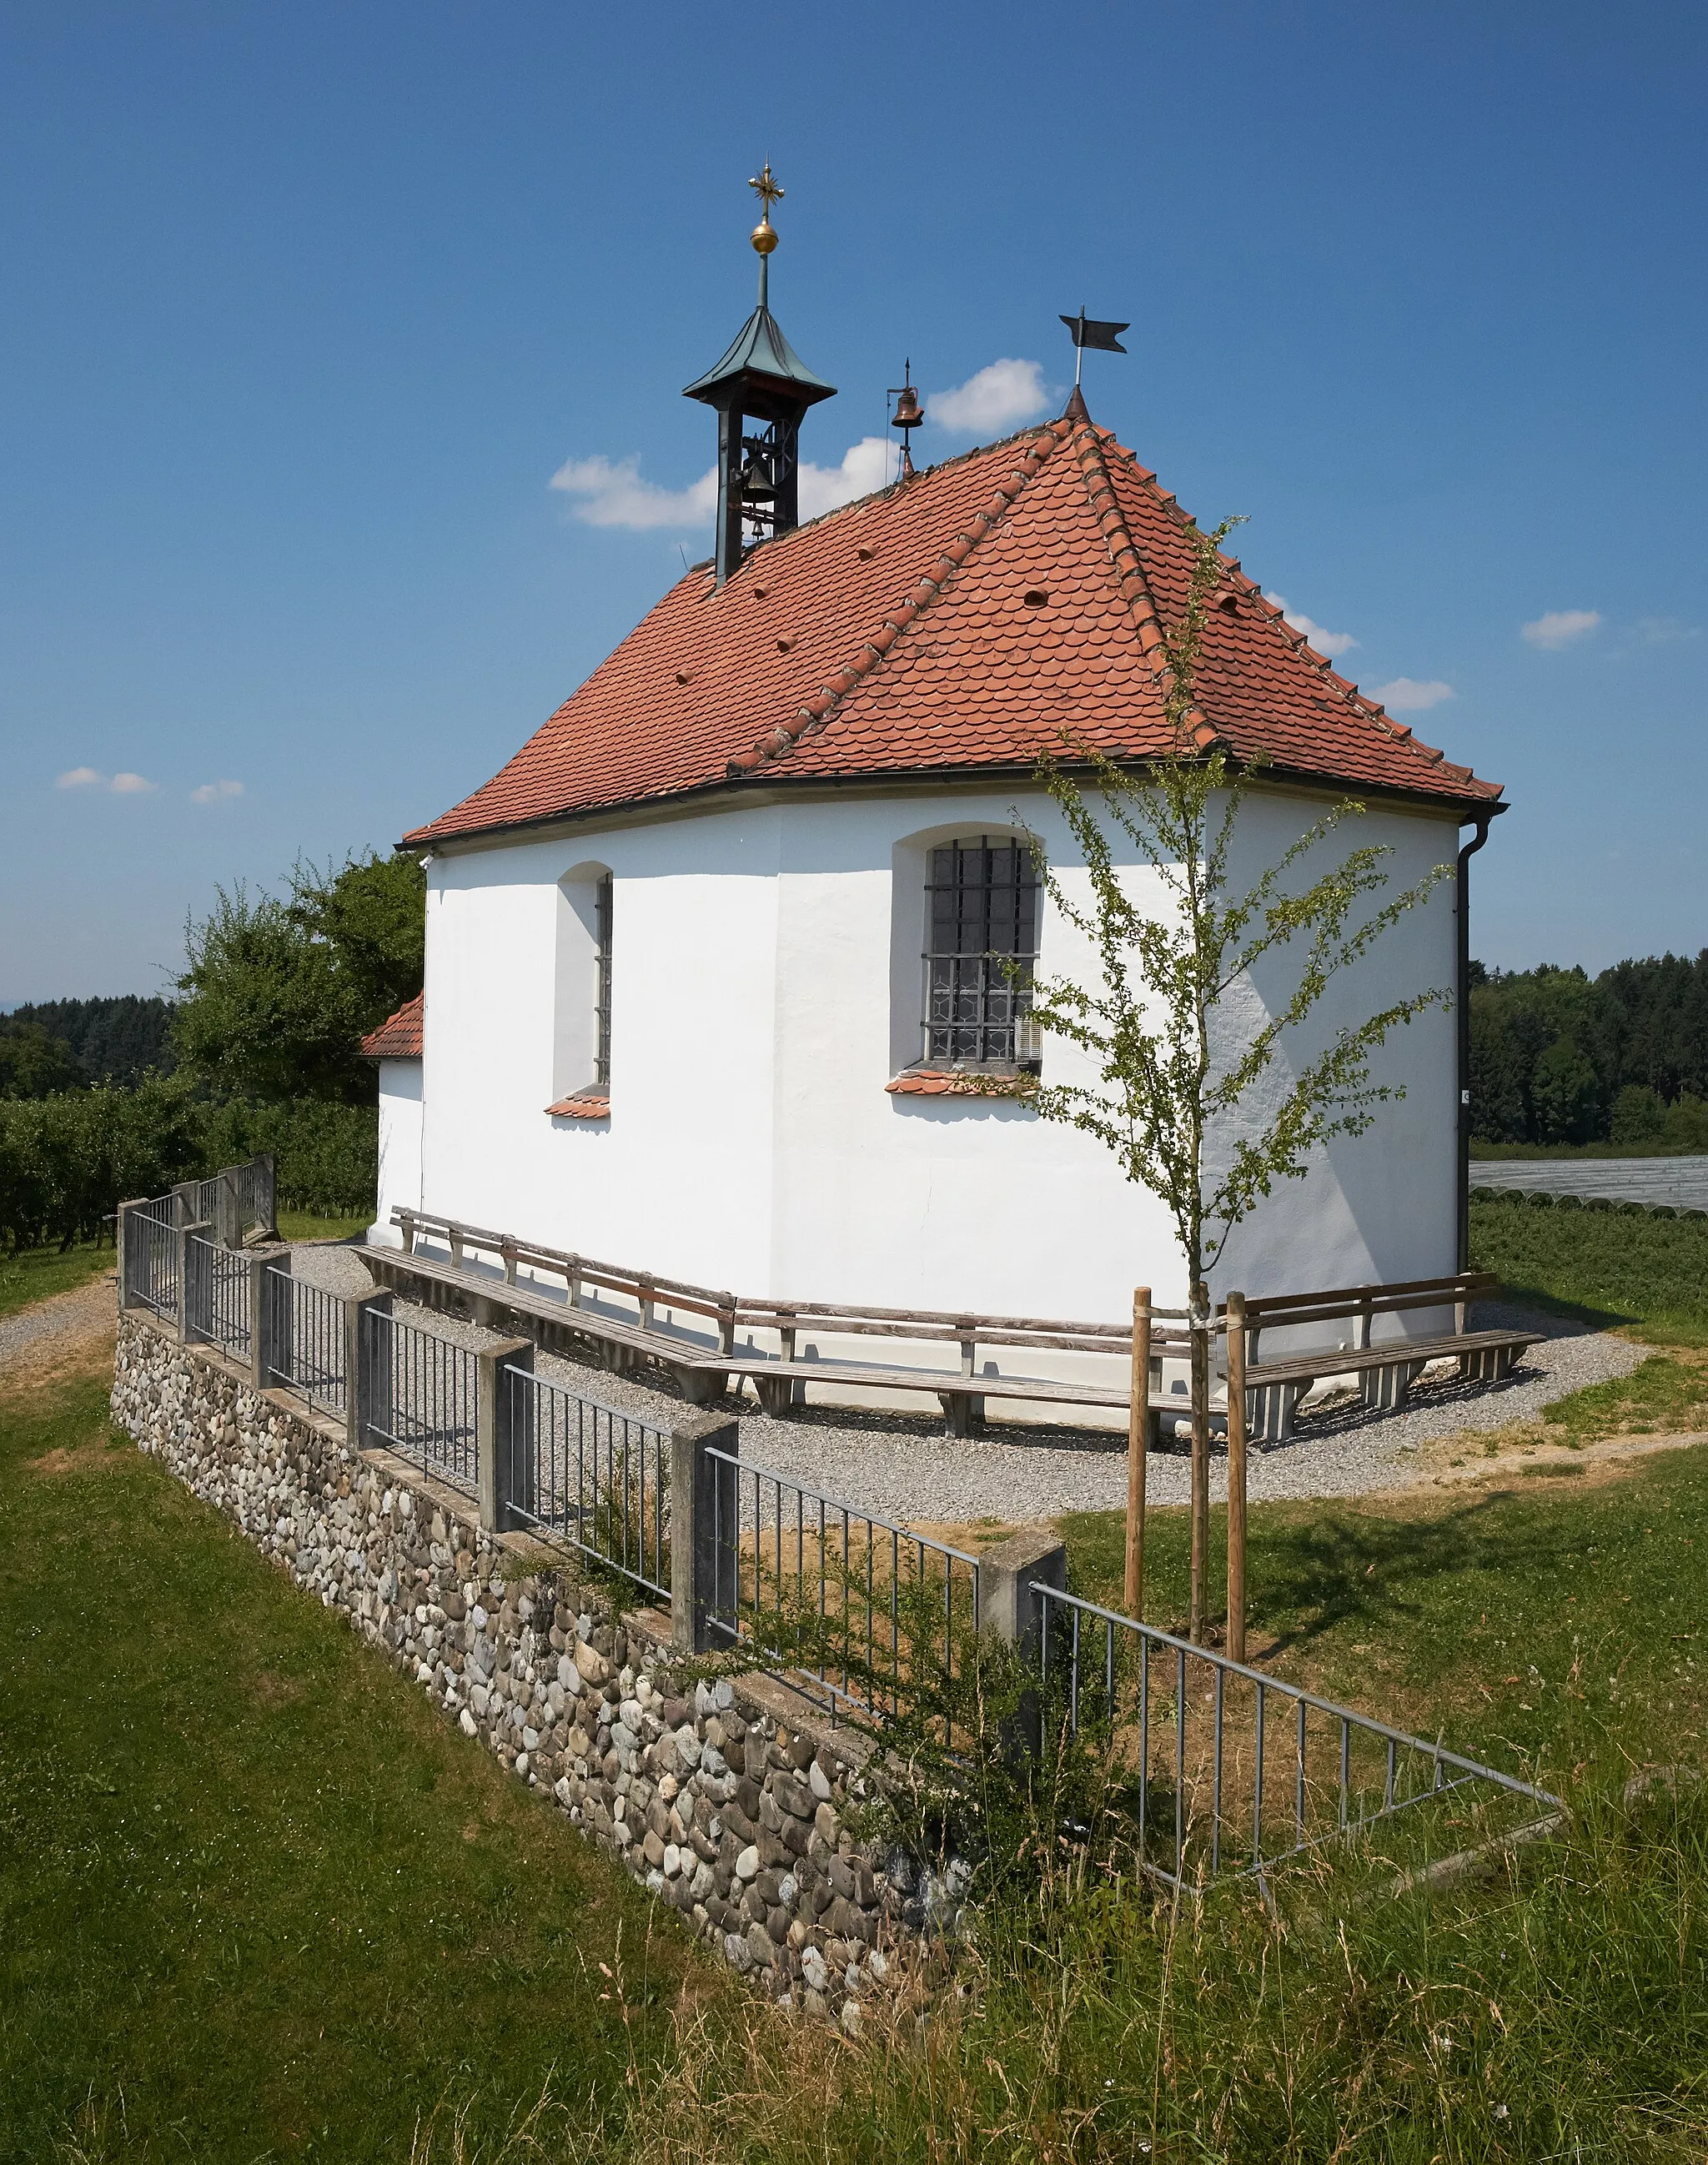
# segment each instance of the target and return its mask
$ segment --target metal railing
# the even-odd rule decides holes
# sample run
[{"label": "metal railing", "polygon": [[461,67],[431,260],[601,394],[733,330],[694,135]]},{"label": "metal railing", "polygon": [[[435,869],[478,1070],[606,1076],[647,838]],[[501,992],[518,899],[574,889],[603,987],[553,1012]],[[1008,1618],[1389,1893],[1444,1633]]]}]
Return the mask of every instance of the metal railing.
[{"label": "metal railing", "polygon": [[248,1256],[198,1235],[191,1235],[187,1242],[189,1268],[186,1286],[185,1320],[188,1336],[217,1346],[236,1357],[247,1356],[250,1338],[250,1270]]},{"label": "metal railing", "polygon": [[363,1388],[360,1399],[364,1444],[378,1443],[419,1465],[423,1471],[472,1494],[477,1491],[479,1462],[477,1429],[477,1355],[467,1347],[366,1306],[360,1322]]},{"label": "metal railing", "polygon": [[1036,1581],[1031,1585],[1041,1607],[1040,1656],[1046,1723],[1073,1736],[1095,1736],[1105,1746],[1137,1835],[1141,1869],[1180,1888],[1220,1873],[1257,1875],[1329,1841],[1419,1807],[1515,1798],[1557,1810],[1560,1799],[1535,1785],[1125,1616]]},{"label": "metal railing", "polygon": [[266,1297],[273,1304],[272,1328],[268,1334],[268,1381],[290,1391],[324,1410],[342,1414],[346,1406],[347,1359],[345,1309],[343,1300],[273,1266],[266,1273]]},{"label": "metal railing", "polygon": [[498,1479],[512,1516],[545,1537],[563,1541],[667,1604],[671,1594],[668,1536],[671,1439],[666,1429],[578,1394],[514,1365],[500,1371],[498,1449],[509,1455]]},{"label": "metal railing", "polygon": [[177,1317],[178,1251],[174,1198],[169,1195],[139,1205],[129,1214],[139,1230],[129,1257],[121,1257],[121,1267],[129,1270],[130,1292],[137,1300],[162,1319]]},{"label": "metal railing", "polygon": [[977,1625],[980,1568],[977,1557],[715,1448],[709,1448],[714,1581],[707,1609],[716,1636],[745,1644],[783,1672],[785,1682],[835,1709],[846,1706],[881,1719],[894,1718],[941,1690],[956,1662],[957,1637]]},{"label": "metal railing", "polygon": [[271,1156],[258,1156],[237,1167],[227,1169],[227,1176],[235,1181],[240,1229],[256,1227],[270,1231],[274,1214],[274,1166]]}]

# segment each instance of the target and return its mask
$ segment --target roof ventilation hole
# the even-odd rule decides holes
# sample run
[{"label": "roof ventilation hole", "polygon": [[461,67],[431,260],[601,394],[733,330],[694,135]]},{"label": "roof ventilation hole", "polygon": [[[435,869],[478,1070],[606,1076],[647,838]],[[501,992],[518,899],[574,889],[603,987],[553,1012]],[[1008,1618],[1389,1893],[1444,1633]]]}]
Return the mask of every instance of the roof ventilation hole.
[{"label": "roof ventilation hole", "polygon": [[863,562],[872,561],[876,552],[871,546],[862,545],[857,549],[857,560]]},{"label": "roof ventilation hole", "polygon": [[1026,590],[1023,597],[1025,605],[1030,608],[1042,608],[1047,605],[1049,599],[1048,593],[1038,587]]}]

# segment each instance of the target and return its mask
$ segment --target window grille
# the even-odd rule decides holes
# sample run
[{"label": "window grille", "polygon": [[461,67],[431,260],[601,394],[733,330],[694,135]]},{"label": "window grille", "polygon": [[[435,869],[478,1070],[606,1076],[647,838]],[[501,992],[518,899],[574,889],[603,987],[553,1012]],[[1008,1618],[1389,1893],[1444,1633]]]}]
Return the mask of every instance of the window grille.
[{"label": "window grille", "polygon": [[597,882],[595,895],[596,940],[595,980],[596,1053],[594,1080],[596,1086],[609,1090],[610,1080],[613,880],[608,872]]},{"label": "window grille", "polygon": [[925,1061],[966,1067],[1007,1068],[1037,1067],[1036,1028],[1029,1022],[1030,990],[1037,946],[1039,879],[1029,850],[1022,842],[982,836],[934,848],[930,854],[923,1030]]}]

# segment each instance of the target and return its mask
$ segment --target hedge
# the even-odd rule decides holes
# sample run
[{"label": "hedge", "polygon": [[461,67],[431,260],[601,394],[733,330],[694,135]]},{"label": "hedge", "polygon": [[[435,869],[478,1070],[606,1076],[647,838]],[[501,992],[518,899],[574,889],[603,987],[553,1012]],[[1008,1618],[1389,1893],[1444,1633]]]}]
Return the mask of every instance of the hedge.
[{"label": "hedge", "polygon": [[95,1237],[120,1199],[161,1195],[174,1183],[269,1151],[276,1158],[277,1199],[282,1206],[327,1214],[356,1215],[374,1207],[377,1183],[377,1112],[374,1108],[308,1101],[284,1105],[208,1103],[177,1078],[149,1077],[134,1089],[105,1086],[33,1101],[0,1101],[0,1239],[11,1251]]}]

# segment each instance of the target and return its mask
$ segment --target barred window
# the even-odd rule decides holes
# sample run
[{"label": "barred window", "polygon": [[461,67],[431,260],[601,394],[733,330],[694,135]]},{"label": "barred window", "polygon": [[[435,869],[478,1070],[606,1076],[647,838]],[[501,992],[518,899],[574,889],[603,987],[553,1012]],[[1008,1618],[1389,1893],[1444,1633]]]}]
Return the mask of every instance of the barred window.
[{"label": "barred window", "polygon": [[933,848],[929,857],[923,1035],[925,1061],[991,1068],[1036,1067],[1036,1030],[1028,1020],[1032,966],[1036,957],[1039,882],[1029,848],[1010,838],[980,836]]},{"label": "barred window", "polygon": [[610,1083],[613,878],[608,872],[598,881],[595,892],[595,1086],[608,1089]]}]

